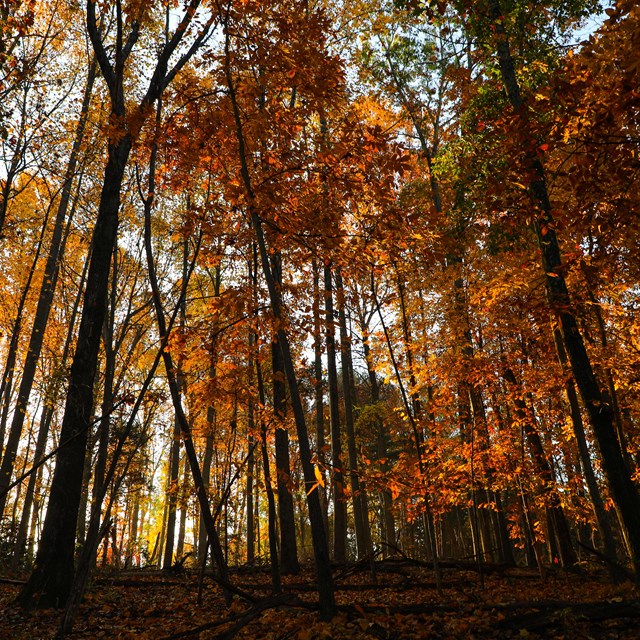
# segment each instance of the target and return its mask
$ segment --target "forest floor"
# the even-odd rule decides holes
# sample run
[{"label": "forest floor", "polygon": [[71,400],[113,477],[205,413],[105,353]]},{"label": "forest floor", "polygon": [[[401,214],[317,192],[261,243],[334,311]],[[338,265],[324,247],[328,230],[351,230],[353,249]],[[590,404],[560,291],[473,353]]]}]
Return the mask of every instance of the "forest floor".
[{"label": "forest floor", "polygon": [[[257,598],[253,605],[235,597],[230,608],[225,605],[221,590],[206,576],[202,590],[202,605],[197,605],[199,575],[187,571],[180,574],[146,570],[100,573],[94,579],[81,607],[70,639],[175,640],[179,638],[218,639],[318,640],[325,639],[487,639],[491,638],[546,639],[640,639],[640,588],[629,582],[612,586],[605,574],[586,570],[579,572],[550,571],[543,580],[535,570],[486,566],[481,575],[468,564],[446,563],[442,569],[442,590],[438,594],[432,569],[423,564],[404,560],[376,562],[374,575],[369,564],[335,568],[336,594],[339,612],[331,622],[319,621],[312,571],[307,567],[300,575],[284,577],[282,594],[270,597],[270,576],[266,570],[247,569],[232,573],[233,585]],[[20,581],[15,576],[0,578],[0,640],[47,640],[55,636],[62,612],[52,609],[24,612],[14,601],[20,589]]]}]

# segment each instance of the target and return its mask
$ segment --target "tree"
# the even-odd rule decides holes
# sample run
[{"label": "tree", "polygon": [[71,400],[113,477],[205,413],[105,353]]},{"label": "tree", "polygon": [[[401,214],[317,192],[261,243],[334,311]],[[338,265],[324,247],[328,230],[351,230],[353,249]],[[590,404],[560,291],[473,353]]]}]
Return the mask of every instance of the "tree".
[{"label": "tree", "polygon": [[125,67],[152,8],[132,7],[133,12],[126,16],[119,2],[116,8],[116,36],[112,60],[99,29],[96,16],[96,4],[90,0],[85,7],[87,28],[110,98],[110,127],[107,144],[107,160],[97,217],[92,239],[92,251],[75,354],[73,359],[60,439],[64,445],[58,453],[46,517],[35,568],[20,597],[24,606],[61,606],[70,592],[73,576],[75,529],[82,485],[82,473],[93,404],[93,386],[96,374],[101,331],[104,321],[111,260],[117,236],[121,188],[131,148],[150,107],[160,96],[166,87],[193,55],[206,38],[214,18],[210,18],[195,36],[190,46],[169,69],[170,60],[187,33],[200,3],[192,0],[172,35],[160,50],[151,79],[143,97],[131,113],[125,100]]},{"label": "tree", "polygon": [[524,130],[525,169],[531,176],[529,190],[532,201],[538,211],[534,225],[540,248],[550,308],[556,316],[578,388],[588,413],[601,454],[604,468],[620,517],[635,573],[640,573],[640,497],[624,458],[615,430],[612,409],[604,400],[602,392],[593,370],[575,314],[571,308],[571,299],[563,271],[563,262],[547,188],[546,173],[538,154],[535,139],[530,133],[526,102],[523,98],[516,75],[514,61],[511,55],[508,36],[504,26],[504,17],[498,0],[490,0],[488,5],[497,38],[496,47],[502,78],[510,102]]}]

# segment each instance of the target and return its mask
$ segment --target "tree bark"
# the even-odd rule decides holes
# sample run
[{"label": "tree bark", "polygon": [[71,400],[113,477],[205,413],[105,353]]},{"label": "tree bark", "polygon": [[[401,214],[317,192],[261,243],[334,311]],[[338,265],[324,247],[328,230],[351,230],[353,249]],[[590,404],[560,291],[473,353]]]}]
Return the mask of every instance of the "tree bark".
[{"label": "tree bark", "polygon": [[[284,423],[287,407],[284,368],[280,346],[277,335],[272,340],[271,346],[273,385],[273,405],[275,425],[275,452],[277,476],[278,511],[280,530],[280,563],[282,574],[286,575],[297,574],[300,570],[297,554],[294,507],[293,503],[289,447],[289,434]],[[277,288],[281,290],[282,282],[281,259],[277,254],[272,257],[271,265]]]},{"label": "tree bark", "polygon": [[93,250],[91,256],[76,349],[72,365],[60,438],[62,446],[58,454],[42,536],[34,570],[20,596],[21,603],[28,608],[36,605],[60,607],[67,599],[72,584],[76,526],[81,493],[84,462],[93,406],[93,386],[96,374],[101,332],[106,310],[106,293],[108,288],[111,258],[117,234],[121,186],[132,142],[128,133],[116,142],[110,142],[97,220],[92,239]]},{"label": "tree bark", "polygon": [[518,419],[524,431],[534,465],[541,482],[541,489],[548,502],[547,508],[553,525],[553,530],[550,534],[555,535],[557,548],[561,565],[566,568],[575,566],[577,559],[571,539],[569,528],[557,489],[552,469],[545,454],[542,442],[529,407],[519,394],[520,390],[515,374],[511,368],[506,368],[503,373],[503,377],[515,391],[514,402]]},{"label": "tree bark", "polygon": [[[216,420],[217,416],[215,402],[212,402],[207,409],[207,431],[205,439],[205,447],[202,465],[202,472],[205,489],[208,496],[210,489],[214,441],[213,434],[216,429]],[[210,382],[214,381],[217,375],[217,364],[218,360],[217,351],[218,327],[215,321],[211,331],[209,378]],[[201,516],[199,526],[198,557],[199,562],[206,563],[206,546],[207,536],[204,520]],[[219,298],[221,289],[221,270],[220,265],[216,265],[213,281],[214,289],[214,297]]]},{"label": "tree bark", "polygon": [[361,484],[358,469],[358,460],[354,419],[354,412],[355,394],[351,345],[351,340],[348,332],[345,305],[345,296],[343,283],[340,271],[338,268],[335,273],[340,331],[342,380],[345,414],[345,426],[349,464],[349,478],[353,504],[358,558],[362,559],[372,555],[372,543],[369,522],[367,493]]},{"label": "tree bark", "polygon": [[347,530],[347,508],[344,492],[344,476],[343,469],[339,399],[334,327],[335,319],[333,304],[332,267],[327,264],[324,268],[325,298],[325,327],[330,416],[332,463],[332,477],[334,508],[333,537],[333,558],[335,562],[342,563],[346,562]]},{"label": "tree bark", "polygon": [[[325,437],[324,402],[324,391],[322,357],[322,337],[320,311],[320,273],[317,261],[312,260],[313,280],[313,329],[314,351],[314,392],[316,439],[316,454],[320,466],[319,471],[325,485],[326,474]],[[321,485],[318,489],[320,493],[320,499],[325,529],[328,538],[329,533],[328,510],[326,487]]]},{"label": "tree bark", "polygon": [[[191,429],[182,406],[180,386],[171,354],[163,348],[162,353],[166,376],[175,413],[175,417],[185,449],[186,456],[191,470],[201,514],[206,528],[208,540],[219,574],[219,581],[222,585],[226,600],[230,603],[229,580],[228,569],[208,499],[208,492],[203,479],[191,433]],[[154,263],[151,240],[151,212],[155,191],[155,162],[158,146],[154,143],[149,164],[149,195],[144,202],[144,239],[148,270],[157,325],[160,337],[163,341],[169,335]],[[183,291],[180,303],[182,303],[188,282],[188,278],[184,278],[182,284]],[[159,124],[161,105],[159,103],[155,123]]]},{"label": "tree bark", "polygon": [[247,409],[247,420],[249,433],[247,441],[250,453],[247,464],[246,495],[246,538],[247,552],[246,561],[249,566],[255,564],[255,528],[254,507],[253,492],[254,480],[255,456],[254,452],[255,444],[255,437],[253,434],[255,430],[255,423],[253,403],[250,403]]},{"label": "tree bark", "polygon": [[[596,478],[587,444],[578,398],[572,378],[567,378],[565,384],[565,390],[569,402],[572,424],[578,450],[580,464],[588,489],[602,541],[604,554],[614,563],[608,566],[613,578],[617,579],[621,577],[615,567],[618,561],[615,541],[599,486]],[[560,363],[565,371],[565,375],[571,375],[568,361],[562,338],[557,328],[554,332],[554,340]]]},{"label": "tree bark", "polygon": [[[270,562],[270,568],[273,594],[281,592],[281,578],[278,547],[276,505],[271,477],[270,464],[267,443],[267,430],[263,419],[261,417],[261,450],[264,475],[265,489],[267,494],[268,512],[268,527]],[[261,405],[265,406],[266,398],[263,378],[260,365],[258,358],[256,360],[258,389]]]}]

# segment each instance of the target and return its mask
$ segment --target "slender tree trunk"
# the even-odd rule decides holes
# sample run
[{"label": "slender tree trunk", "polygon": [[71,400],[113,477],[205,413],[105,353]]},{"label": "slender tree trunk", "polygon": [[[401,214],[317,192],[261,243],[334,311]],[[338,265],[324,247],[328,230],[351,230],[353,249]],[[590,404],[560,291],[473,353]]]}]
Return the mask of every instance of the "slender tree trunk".
[{"label": "slender tree trunk", "polygon": [[[85,542],[87,519],[87,508],[89,497],[89,489],[92,471],[91,456],[95,444],[96,438],[96,433],[90,433],[88,439],[87,455],[85,456],[82,480],[82,486],[76,528],[76,547],[82,546]],[[94,416],[92,416],[91,423],[95,422]]]},{"label": "slender tree trunk", "polygon": [[334,326],[335,320],[333,305],[333,295],[332,272],[330,265],[325,265],[324,270],[325,294],[325,322],[328,382],[331,426],[332,472],[333,495],[334,501],[333,546],[333,558],[335,562],[342,563],[346,562],[347,530],[347,508],[344,492],[344,478],[343,469],[339,399]]},{"label": "slender tree trunk", "polygon": [[188,479],[188,466],[185,459],[183,466],[183,475],[180,490],[180,497],[179,501],[180,511],[180,517],[178,529],[178,536],[176,546],[176,562],[180,562],[183,560],[184,552],[184,547],[186,532],[186,518],[188,507],[189,484]]},{"label": "slender tree trunk", "polygon": [[[182,406],[180,386],[171,354],[164,348],[162,354],[168,384],[175,413],[176,422],[180,429],[180,436],[184,443],[185,451],[194,482],[201,514],[206,528],[208,540],[219,572],[219,580],[223,587],[226,599],[230,603],[229,579],[227,566],[209,503],[207,490],[204,484],[202,474],[192,438],[190,426]],[[149,197],[144,201],[145,217],[145,231],[144,235],[146,256],[153,301],[159,333],[163,341],[168,335],[168,329],[160,294],[151,245],[151,212],[155,190],[155,160],[158,146],[154,144],[149,165]],[[183,278],[183,299],[189,281]],[[158,125],[161,111],[161,104],[158,105],[156,124]]]},{"label": "slender tree trunk", "polygon": [[[168,471],[168,491],[166,497],[168,505],[167,517],[166,538],[164,550],[163,565],[164,570],[169,569],[173,566],[174,559],[175,531],[177,516],[178,501],[180,490],[179,470],[180,464],[180,444],[181,428],[176,416],[174,423],[173,435],[169,452]],[[182,372],[182,357],[178,355],[177,370],[175,374],[176,383],[181,401],[184,384]],[[187,269],[187,239],[183,240],[183,253],[182,276],[184,282]],[[184,331],[186,309],[184,299],[180,311],[180,327]],[[155,160],[155,153],[153,159]]]},{"label": "slender tree trunk", "polygon": [[[273,404],[275,424],[275,451],[277,475],[278,511],[280,530],[280,562],[281,570],[284,575],[297,574],[300,570],[297,554],[294,507],[292,493],[292,487],[289,448],[289,435],[284,422],[287,406],[283,358],[278,339],[276,334],[271,342],[273,383]],[[277,289],[281,289],[282,283],[281,257],[277,254],[272,257],[271,266],[276,282]]]},{"label": "slender tree trunk", "polygon": [[[392,504],[392,497],[390,491],[385,489],[382,493],[382,527],[383,556],[387,557],[392,554],[396,543],[395,521]],[[371,402],[375,407],[380,401],[380,391],[376,373],[373,366],[368,337],[368,329],[363,327],[363,343],[364,353],[371,390]],[[388,459],[388,448],[387,443],[388,437],[381,417],[376,417],[376,453],[378,460],[385,460],[382,469],[385,473],[391,469]]]},{"label": "slender tree trunk", "polygon": [[[318,492],[312,489],[316,483],[314,467],[311,461],[311,452],[303,407],[287,334],[281,327],[278,331],[278,339],[281,349],[296,427],[306,489],[313,543],[320,607],[320,614],[323,619],[331,619],[336,612],[334,592],[327,541],[323,522],[321,505]],[[253,226],[257,236],[263,272],[267,282],[272,309],[277,322],[281,323],[283,319],[281,303],[273,276],[270,269],[268,252],[261,221],[256,212],[252,211],[251,216]],[[243,173],[248,174],[245,164]]]},{"label": "slender tree trunk", "polygon": [[[606,385],[606,391],[602,390],[606,403],[610,404],[613,414],[614,422],[617,435],[625,462],[629,468],[633,468],[633,462],[628,450],[624,430],[624,420],[620,407],[615,383],[612,372],[610,367],[604,367],[602,372]],[[584,261],[581,259],[580,264],[581,270],[588,285],[587,292],[595,318],[601,345],[603,349],[607,349],[608,345],[607,331],[600,304],[594,292],[594,285],[592,276]]]},{"label": "slender tree trunk", "polygon": [[[261,417],[261,450],[264,474],[264,480],[268,506],[268,530],[272,589],[273,593],[279,593],[281,590],[281,578],[278,547],[276,505],[271,477],[270,464],[268,452],[267,441],[268,436],[266,426]],[[265,406],[266,398],[264,387],[264,383],[259,359],[256,357],[256,365],[257,379],[260,402],[263,407]]]},{"label": "slender tree trunk", "polygon": [[[14,550],[12,565],[13,570],[17,569],[26,552],[25,544],[27,539],[27,534],[29,526],[31,509],[34,502],[34,495],[38,473],[37,471],[31,473],[25,494]],[[42,410],[39,429],[34,454],[34,460],[37,461],[43,457],[50,425],[54,412],[53,407],[47,404],[46,399]]]},{"label": "slender tree trunk", "polygon": [[20,107],[20,124],[16,138],[14,148],[15,150],[12,157],[4,179],[0,181],[2,185],[0,196],[0,236],[3,230],[9,203],[14,182],[24,168],[25,162],[25,155],[28,145],[28,140],[25,140],[26,134],[26,122],[28,102],[28,93],[34,83],[28,81],[23,84],[22,94],[22,101]]},{"label": "slender tree trunk", "polygon": [[[212,407],[208,407],[207,428],[211,431],[206,435],[205,442],[205,449],[202,464],[202,469],[203,481],[205,484],[205,489],[208,497],[210,493],[212,460],[213,458],[214,438],[212,434],[216,427],[215,411]],[[204,562],[207,554],[207,534],[204,519],[201,515],[199,521],[198,556],[199,562]]]},{"label": "slender tree trunk", "polygon": [[[205,483],[205,489],[208,496],[210,492],[211,476],[211,471],[213,456],[214,440],[213,435],[217,429],[216,420],[216,408],[214,402],[207,408],[207,432],[205,440],[205,448],[202,465],[203,482]],[[217,375],[216,369],[217,365],[217,346],[218,328],[216,322],[212,328],[210,350],[209,381],[213,382]],[[204,518],[200,517],[199,526],[198,549],[198,561],[201,563],[205,562],[207,536]],[[221,289],[221,270],[220,265],[216,265],[213,281],[214,289],[214,297],[219,298]]]},{"label": "slender tree trunk", "polygon": [[176,417],[174,423],[169,453],[168,468],[167,490],[165,499],[167,504],[167,522],[165,532],[165,541],[162,565],[164,569],[170,569],[173,563],[175,532],[177,506],[179,475],[180,443],[180,426]]},{"label": "slender tree trunk", "polygon": [[133,496],[133,504],[131,510],[130,527],[130,534],[127,549],[127,561],[129,565],[139,567],[139,540],[141,539],[140,530],[140,491],[136,490]]},{"label": "slender tree trunk", "polygon": [[286,575],[299,573],[300,568],[297,556],[296,538],[289,449],[289,437],[286,427],[280,426],[286,411],[286,390],[284,380],[284,370],[281,351],[276,337],[272,343],[274,411],[276,423],[275,438],[275,451],[277,475],[278,510],[280,530],[280,561],[282,573]]},{"label": "slender tree trunk", "polygon": [[313,328],[314,350],[314,388],[315,410],[316,444],[316,453],[320,466],[319,470],[324,483],[319,487],[320,497],[325,528],[328,537],[329,532],[328,511],[328,505],[325,481],[326,474],[325,437],[324,402],[324,391],[322,357],[322,339],[320,309],[320,271],[316,260],[314,259],[312,264],[313,276]]},{"label": "slender tree trunk", "polygon": [[247,439],[249,450],[249,456],[247,464],[246,495],[246,542],[247,554],[246,561],[249,566],[255,564],[255,533],[254,510],[254,480],[255,456],[254,452],[255,444],[255,422],[253,404],[251,401],[247,408],[247,418],[249,434]]},{"label": "slender tree trunk", "polygon": [[[246,534],[247,564],[252,566],[255,562],[255,528],[257,500],[254,505],[254,493],[255,455],[254,449],[256,444],[255,404],[253,394],[249,399],[247,407],[247,441],[249,449],[247,464],[246,495]],[[255,252],[255,247],[253,247],[254,259],[248,261],[248,281],[252,291],[250,315],[255,319],[257,302],[257,268]],[[249,355],[248,360],[248,388],[253,390],[254,384],[256,365],[254,356],[256,339],[254,331],[250,331],[248,338]]]},{"label": "slender tree trunk", "polygon": [[[380,401],[380,387],[375,370],[370,345],[370,323],[375,312],[375,308],[370,312],[366,309],[363,301],[358,296],[356,305],[358,322],[361,336],[366,367],[369,380],[371,405],[377,408]],[[383,557],[387,557],[393,553],[396,543],[395,521],[392,506],[392,497],[390,491],[386,489],[381,492],[381,501],[382,505],[380,523]],[[385,473],[389,472],[391,465],[388,458],[388,437],[381,417],[376,411],[375,424],[375,439],[376,455],[379,461],[384,459],[384,463],[380,464],[381,471]]]},{"label": "slender tree trunk", "polygon": [[349,478],[353,502],[356,538],[359,559],[372,555],[372,544],[368,513],[368,506],[367,493],[361,484],[358,469],[358,460],[355,429],[354,424],[354,399],[355,395],[351,346],[351,340],[348,332],[345,305],[345,297],[343,283],[340,271],[336,270],[335,275],[337,294],[341,349],[342,382],[344,399],[345,417],[345,425],[349,463]]},{"label": "slender tree trunk", "polygon": [[[49,430],[55,411],[55,403],[57,399],[62,381],[62,372],[66,370],[66,365],[74,336],[77,315],[87,273],[88,260],[83,270],[77,295],[71,312],[66,339],[58,367],[59,374],[53,378],[46,392],[40,425],[33,458],[34,462],[39,462],[44,456],[49,434]],[[35,534],[35,529],[33,521],[38,509],[35,498],[35,490],[41,474],[41,468],[36,472],[30,474],[23,507],[23,511],[16,541],[13,564],[16,568],[24,552],[23,548],[27,539],[27,532],[30,527],[32,539]],[[33,504],[32,524],[29,524],[29,512]],[[29,544],[33,547],[33,539]]]},{"label": "slender tree trunk", "polygon": [[535,425],[534,419],[525,401],[517,394],[521,393],[515,375],[511,369],[507,367],[502,376],[515,390],[514,402],[518,419],[522,426],[531,454],[534,465],[541,482],[541,488],[548,501],[548,510],[553,526],[559,558],[563,567],[570,567],[576,564],[577,558],[572,544],[567,521],[560,500],[552,470],[544,451],[541,438]]},{"label": "slender tree trunk", "polygon": [[[13,379],[15,368],[26,302],[37,267],[39,261],[49,217],[48,211],[42,227],[32,264],[18,302],[15,318],[11,330],[11,336],[2,378],[0,385],[0,453],[3,457],[0,469],[0,492],[3,488],[2,483],[2,469],[9,457],[5,455],[3,448],[10,405],[13,385]],[[7,452],[16,447],[15,443],[12,443],[12,432],[10,432],[9,442],[7,446]],[[4,498],[0,498],[0,517],[4,510]],[[15,460],[15,450],[11,459]],[[10,477],[5,481],[8,486]]]},{"label": "slender tree trunk", "polygon": [[[371,292],[384,334],[396,378],[401,394],[405,411],[412,429],[419,471],[422,476],[426,478],[426,470],[423,458],[422,441],[410,404],[400,372],[389,333],[386,326],[377,294],[373,270],[372,269],[370,282]],[[437,591],[441,593],[441,573],[435,537],[435,529],[429,494],[425,486],[424,497],[424,510],[422,519],[426,540],[431,554],[436,582]]]}]

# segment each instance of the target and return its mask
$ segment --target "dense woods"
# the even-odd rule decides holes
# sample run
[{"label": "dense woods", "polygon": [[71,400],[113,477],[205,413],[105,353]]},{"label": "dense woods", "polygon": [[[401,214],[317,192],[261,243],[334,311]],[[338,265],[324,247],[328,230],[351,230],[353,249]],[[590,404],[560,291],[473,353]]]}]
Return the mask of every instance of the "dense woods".
[{"label": "dense woods", "polygon": [[319,619],[329,621],[338,614],[336,567],[365,567],[374,578],[380,564],[404,558],[427,568],[440,596],[452,560],[485,575],[493,567],[533,568],[541,578],[560,568],[573,572],[601,570],[614,582],[640,579],[640,7],[632,0],[605,7],[593,0],[454,0],[317,0],[12,0],[0,4],[0,570],[22,582],[15,596],[26,611],[50,606],[65,612],[57,634],[69,634],[92,576],[137,569],[200,570],[231,609],[246,601],[256,616],[266,606],[238,585],[237,568],[267,568],[272,594],[281,594],[289,576],[311,570]]}]

